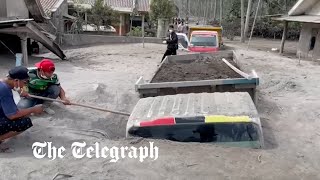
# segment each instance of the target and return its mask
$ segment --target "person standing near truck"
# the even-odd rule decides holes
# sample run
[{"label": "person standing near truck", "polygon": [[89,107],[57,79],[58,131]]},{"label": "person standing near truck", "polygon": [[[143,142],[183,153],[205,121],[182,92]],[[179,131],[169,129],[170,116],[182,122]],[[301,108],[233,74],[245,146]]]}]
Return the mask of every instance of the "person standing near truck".
[{"label": "person standing near truck", "polygon": [[174,26],[172,25],[170,25],[169,28],[169,35],[163,43],[167,43],[167,49],[162,58],[161,63],[165,58],[166,56],[171,55],[175,55],[177,54],[178,44],[178,39],[177,35],[174,30]]},{"label": "person standing near truck", "polygon": [[182,33],[186,34],[188,36],[189,29],[188,24],[188,22],[186,22],[183,27]]}]

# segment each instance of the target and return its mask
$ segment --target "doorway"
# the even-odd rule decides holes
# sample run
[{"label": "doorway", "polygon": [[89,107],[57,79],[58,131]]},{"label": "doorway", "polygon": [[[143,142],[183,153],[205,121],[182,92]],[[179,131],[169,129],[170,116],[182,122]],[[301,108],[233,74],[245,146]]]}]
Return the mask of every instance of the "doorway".
[{"label": "doorway", "polygon": [[311,56],[312,58],[314,54],[314,50],[317,40],[319,39],[317,39],[319,31],[319,29],[317,28],[313,28],[311,34],[311,38],[309,42],[309,54],[308,52],[309,57]]}]

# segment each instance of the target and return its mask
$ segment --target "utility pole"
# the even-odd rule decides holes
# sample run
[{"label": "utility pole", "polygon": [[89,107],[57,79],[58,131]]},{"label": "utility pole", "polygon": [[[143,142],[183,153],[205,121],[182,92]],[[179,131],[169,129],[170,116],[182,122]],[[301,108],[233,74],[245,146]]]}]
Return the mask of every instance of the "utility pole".
[{"label": "utility pole", "polygon": [[246,40],[248,32],[249,28],[250,15],[251,11],[252,4],[252,0],[248,0],[248,4],[246,18],[245,24],[244,37]]},{"label": "utility pole", "polygon": [[240,39],[241,43],[243,43],[245,42],[244,35],[244,0],[241,0],[241,41]]},{"label": "utility pole", "polygon": [[145,46],[145,14],[142,14],[142,26],[141,24],[142,28],[142,35],[143,49]]},{"label": "utility pole", "polygon": [[194,9],[195,13],[196,14],[198,19],[197,20],[199,23],[200,21],[200,19],[201,15],[199,11],[201,11],[202,7],[202,2],[200,2],[200,0],[197,1],[199,2],[195,3],[198,4],[198,8]]}]

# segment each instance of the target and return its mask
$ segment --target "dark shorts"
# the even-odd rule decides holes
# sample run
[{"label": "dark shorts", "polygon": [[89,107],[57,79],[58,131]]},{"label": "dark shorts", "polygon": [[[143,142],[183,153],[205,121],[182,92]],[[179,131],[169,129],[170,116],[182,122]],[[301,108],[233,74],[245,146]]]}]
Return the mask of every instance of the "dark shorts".
[{"label": "dark shorts", "polygon": [[17,132],[22,132],[33,126],[31,119],[28,117],[22,118],[15,120],[11,120],[5,117],[0,117],[0,135],[2,135],[12,131]]},{"label": "dark shorts", "polygon": [[[50,85],[45,91],[37,93],[31,93],[29,94],[40,96],[49,98],[53,99],[57,99],[59,96],[61,89],[61,87],[57,85]],[[43,100],[32,98],[25,98],[23,96],[17,105],[19,109],[24,109],[32,107],[38,104],[43,104],[44,102]]]}]

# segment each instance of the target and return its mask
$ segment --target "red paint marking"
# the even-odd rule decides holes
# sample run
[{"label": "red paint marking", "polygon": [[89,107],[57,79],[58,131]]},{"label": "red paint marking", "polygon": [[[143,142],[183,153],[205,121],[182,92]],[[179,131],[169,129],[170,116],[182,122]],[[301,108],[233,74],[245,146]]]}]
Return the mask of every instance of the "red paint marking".
[{"label": "red paint marking", "polygon": [[195,47],[188,47],[188,50],[192,52],[217,52],[219,49],[216,47],[203,47],[199,46],[201,47],[193,46]]},{"label": "red paint marking", "polygon": [[161,118],[149,121],[141,122],[140,123],[140,127],[151,126],[167,125],[173,125],[175,124],[175,120],[174,117],[164,117],[166,118]]}]

